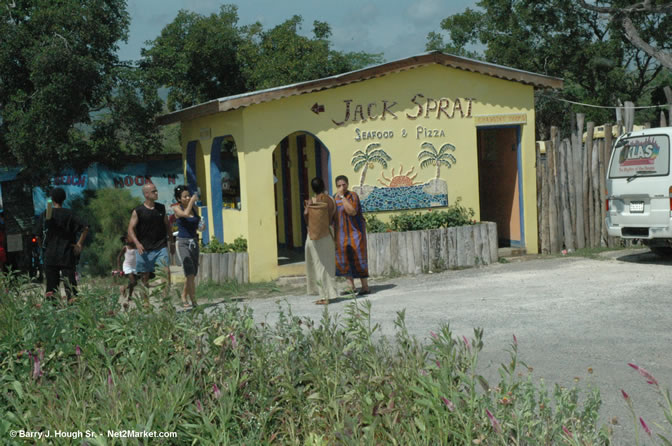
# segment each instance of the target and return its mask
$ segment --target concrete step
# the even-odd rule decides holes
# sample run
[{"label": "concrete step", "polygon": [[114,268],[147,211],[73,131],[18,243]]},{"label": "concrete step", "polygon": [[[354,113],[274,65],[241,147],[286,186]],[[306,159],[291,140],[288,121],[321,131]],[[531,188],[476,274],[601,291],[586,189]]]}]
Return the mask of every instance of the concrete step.
[{"label": "concrete step", "polygon": [[289,276],[282,276],[277,279],[278,285],[285,286],[306,286],[306,275],[291,275]]},{"label": "concrete step", "polygon": [[505,257],[514,257],[525,256],[527,253],[525,248],[517,247],[503,247],[498,249],[498,255],[500,258]]}]

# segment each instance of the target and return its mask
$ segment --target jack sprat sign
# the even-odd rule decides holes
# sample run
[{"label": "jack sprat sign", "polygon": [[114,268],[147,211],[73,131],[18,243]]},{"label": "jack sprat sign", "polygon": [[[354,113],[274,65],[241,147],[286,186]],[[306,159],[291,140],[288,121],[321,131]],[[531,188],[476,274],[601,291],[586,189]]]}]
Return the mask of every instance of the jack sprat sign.
[{"label": "jack sprat sign", "polygon": [[350,98],[343,101],[344,109],[339,119],[332,119],[333,123],[338,126],[344,125],[348,122],[361,122],[391,119],[397,119],[400,115],[412,121],[421,117],[439,119],[443,118],[452,119],[456,117],[465,118],[471,118],[474,98],[457,98],[451,99],[446,97],[436,98],[427,97],[420,93],[416,93],[409,101],[413,111],[407,112],[402,112],[397,101],[383,99],[379,101],[367,103],[357,103]]}]

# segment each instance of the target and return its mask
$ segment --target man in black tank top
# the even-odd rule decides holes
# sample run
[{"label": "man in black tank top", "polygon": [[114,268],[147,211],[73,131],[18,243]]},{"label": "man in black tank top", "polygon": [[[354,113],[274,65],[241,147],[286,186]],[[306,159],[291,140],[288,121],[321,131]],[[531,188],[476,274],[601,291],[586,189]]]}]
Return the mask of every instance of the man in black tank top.
[{"label": "man in black tank top", "polygon": [[144,296],[146,304],[148,304],[147,287],[150,275],[155,270],[155,266],[165,267],[168,281],[166,288],[166,295],[169,296],[170,282],[170,262],[168,248],[168,243],[171,239],[172,233],[164,205],[155,201],[159,198],[156,186],[151,183],[146,183],[143,187],[144,203],[133,210],[128,229],[128,236],[135,244],[137,248],[136,270],[141,277],[145,287]]}]

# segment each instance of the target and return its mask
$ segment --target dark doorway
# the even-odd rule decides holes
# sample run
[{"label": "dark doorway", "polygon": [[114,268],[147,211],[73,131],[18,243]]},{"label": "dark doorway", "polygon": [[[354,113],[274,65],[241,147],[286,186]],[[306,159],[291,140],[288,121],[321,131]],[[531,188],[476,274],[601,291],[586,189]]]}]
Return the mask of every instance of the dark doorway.
[{"label": "dark doorway", "polygon": [[480,217],[481,221],[491,221],[497,224],[499,247],[523,247],[522,203],[520,197],[520,178],[519,171],[520,159],[519,126],[500,128],[477,129],[479,174],[479,193]]}]

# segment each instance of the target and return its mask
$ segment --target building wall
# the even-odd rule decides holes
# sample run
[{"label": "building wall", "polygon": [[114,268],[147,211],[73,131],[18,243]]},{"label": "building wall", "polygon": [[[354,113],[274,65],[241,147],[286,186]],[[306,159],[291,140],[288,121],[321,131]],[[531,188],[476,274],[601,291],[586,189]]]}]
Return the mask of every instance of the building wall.
[{"label": "building wall", "polygon": [[[209,172],[208,156],[213,137],[232,134],[238,147],[242,200],[242,209],[223,211],[225,241],[240,235],[247,237],[250,255],[250,276],[253,281],[277,278],[276,225],[275,210],[278,200],[273,187],[273,152],[284,138],[297,132],[307,132],[318,138],[331,153],[331,178],[343,173],[350,178],[350,188],[370,197],[377,193],[398,193],[387,186],[409,182],[427,186],[438,197],[432,206],[439,207],[453,203],[461,196],[463,205],[475,209],[476,219],[480,219],[477,142],[477,126],[520,125],[520,156],[524,212],[525,244],[528,252],[537,252],[534,111],[533,87],[518,83],[437,65],[430,65],[318,92],[285,98],[183,123],[183,145],[192,140],[200,140],[203,146],[206,176]],[[419,153],[423,150],[423,143],[429,143],[438,152],[446,143],[455,148],[445,150],[452,158],[444,158],[450,166],[442,165],[436,182],[436,165],[420,167]],[[385,163],[371,162],[355,171],[353,161],[355,151],[367,152],[381,149],[387,156]],[[364,189],[357,189],[365,167]],[[316,104],[325,108],[318,113],[312,110]],[[294,228],[294,239],[300,228]]]}]

